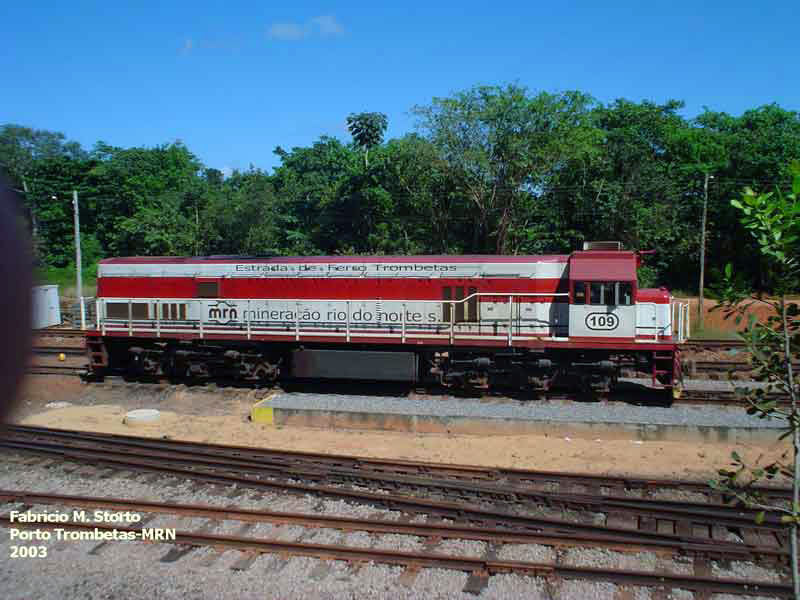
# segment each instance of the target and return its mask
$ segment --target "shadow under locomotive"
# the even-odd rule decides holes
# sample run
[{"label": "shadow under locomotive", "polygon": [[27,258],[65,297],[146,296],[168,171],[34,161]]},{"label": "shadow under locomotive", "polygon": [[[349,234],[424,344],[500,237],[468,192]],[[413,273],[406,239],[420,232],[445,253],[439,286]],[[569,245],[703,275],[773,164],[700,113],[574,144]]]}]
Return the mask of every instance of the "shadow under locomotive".
[{"label": "shadow under locomotive", "polygon": [[[571,401],[585,403],[620,402],[637,406],[670,407],[675,400],[671,391],[653,388],[644,384],[630,381],[620,381],[611,392],[604,394],[589,393],[569,386],[555,387],[547,391],[521,390],[506,386],[496,386],[492,388],[468,386],[455,388],[444,386],[436,382],[420,383],[367,380],[323,380],[308,378],[285,377],[270,383],[243,380],[231,377],[214,377],[170,376],[121,372],[112,375],[130,383],[140,383],[182,385],[192,388],[206,388],[213,385],[221,389],[232,389],[249,390],[259,389],[327,396],[341,396],[384,397],[430,401],[453,399],[478,400],[485,402],[506,402],[523,403],[561,401]],[[103,378],[88,372],[83,378],[88,382],[102,382]]]}]

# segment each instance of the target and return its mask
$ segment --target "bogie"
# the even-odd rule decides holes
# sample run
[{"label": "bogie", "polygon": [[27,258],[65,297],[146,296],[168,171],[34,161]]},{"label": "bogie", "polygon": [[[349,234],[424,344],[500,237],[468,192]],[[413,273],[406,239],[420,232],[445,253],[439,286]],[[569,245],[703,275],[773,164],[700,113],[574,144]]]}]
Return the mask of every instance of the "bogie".
[{"label": "bogie", "polygon": [[435,385],[464,392],[493,392],[532,397],[557,389],[578,391],[587,397],[600,398],[607,396],[616,386],[622,369],[637,371],[642,375],[654,373],[661,385],[668,386],[680,375],[669,368],[674,364],[652,353],[625,354],[596,351],[533,351],[513,349],[472,350],[464,351],[446,348],[411,352],[405,347],[362,347],[344,351],[333,345],[314,345],[183,341],[154,343],[148,340],[129,340],[109,339],[105,341],[109,359],[105,373],[119,373],[136,378],[164,377],[170,379],[200,381],[221,379],[265,386],[293,378],[401,381],[414,384]]}]

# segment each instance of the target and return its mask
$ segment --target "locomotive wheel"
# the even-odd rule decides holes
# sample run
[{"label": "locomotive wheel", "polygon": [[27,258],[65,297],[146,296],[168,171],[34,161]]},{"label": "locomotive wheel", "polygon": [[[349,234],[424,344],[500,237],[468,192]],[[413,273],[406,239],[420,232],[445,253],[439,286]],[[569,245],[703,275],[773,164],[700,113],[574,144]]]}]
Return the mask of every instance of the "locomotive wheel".
[{"label": "locomotive wheel", "polygon": [[254,369],[249,379],[254,380],[259,383],[266,385],[274,383],[280,374],[280,370],[276,367],[264,362],[260,362]]},{"label": "locomotive wheel", "polygon": [[186,379],[203,379],[208,378],[210,374],[207,365],[204,363],[199,363],[195,362],[188,365],[185,372]]},{"label": "locomotive wheel", "polygon": [[181,370],[177,364],[173,349],[168,349],[163,354],[161,362],[161,370],[164,375],[168,377],[179,377],[181,374]]}]

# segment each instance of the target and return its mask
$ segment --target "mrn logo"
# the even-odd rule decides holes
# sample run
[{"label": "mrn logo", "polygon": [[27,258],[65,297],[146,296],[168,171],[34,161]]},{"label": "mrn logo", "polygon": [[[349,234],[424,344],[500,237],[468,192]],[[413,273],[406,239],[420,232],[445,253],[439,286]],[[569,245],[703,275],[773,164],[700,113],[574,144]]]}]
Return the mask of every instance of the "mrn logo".
[{"label": "mrn logo", "polygon": [[221,324],[227,324],[238,320],[238,311],[235,305],[222,301],[217,301],[216,303],[208,306],[208,320]]}]

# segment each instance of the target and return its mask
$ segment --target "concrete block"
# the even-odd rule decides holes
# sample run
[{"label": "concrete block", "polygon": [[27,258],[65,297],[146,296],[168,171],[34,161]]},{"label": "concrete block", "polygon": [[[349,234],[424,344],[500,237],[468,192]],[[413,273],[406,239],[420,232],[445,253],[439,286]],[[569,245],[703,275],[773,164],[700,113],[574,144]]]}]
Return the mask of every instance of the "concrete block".
[{"label": "concrete block", "polygon": [[251,422],[272,425],[274,424],[274,410],[271,403],[271,397],[267,397],[254,404],[251,409]]}]

